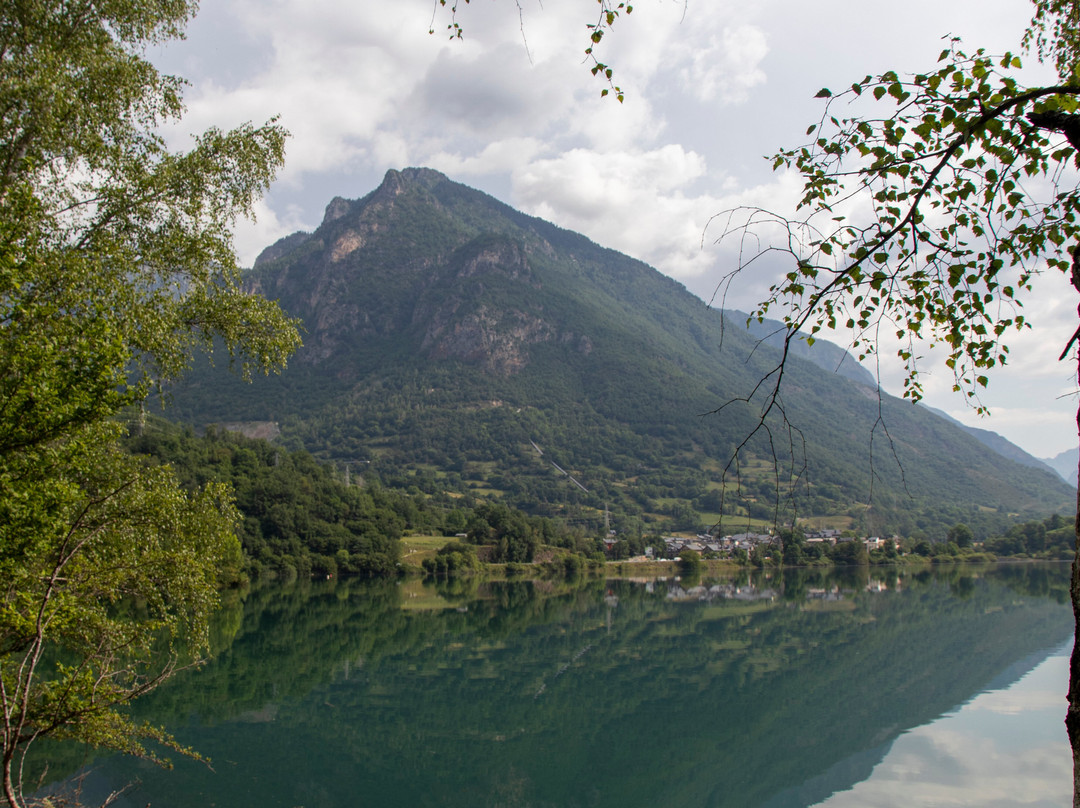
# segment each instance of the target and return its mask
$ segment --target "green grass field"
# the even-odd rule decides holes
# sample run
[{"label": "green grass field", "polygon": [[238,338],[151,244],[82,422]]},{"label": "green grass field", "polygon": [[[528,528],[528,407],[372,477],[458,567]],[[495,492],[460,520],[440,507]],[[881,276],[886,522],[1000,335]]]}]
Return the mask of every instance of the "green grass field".
[{"label": "green grass field", "polygon": [[454,539],[443,536],[412,535],[401,538],[402,550],[402,562],[419,565],[426,558],[434,556],[436,552]]}]

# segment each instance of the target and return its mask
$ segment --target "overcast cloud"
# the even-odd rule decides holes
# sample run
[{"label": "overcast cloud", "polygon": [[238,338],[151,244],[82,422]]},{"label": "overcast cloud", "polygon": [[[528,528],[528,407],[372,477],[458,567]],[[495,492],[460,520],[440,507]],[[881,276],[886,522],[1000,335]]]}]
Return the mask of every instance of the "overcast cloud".
[{"label": "overcast cloud", "polygon": [[[169,137],[180,148],[192,132],[278,117],[291,134],[286,167],[260,207],[258,222],[239,226],[236,243],[247,264],[270,242],[297,229],[314,229],[333,195],[356,199],[375,189],[387,169],[427,165],[524,210],[648,262],[708,299],[731,264],[731,254],[702,236],[712,215],[747,202],[790,213],[798,194],[797,178],[771,172],[764,156],[800,141],[820,110],[812,95],[822,86],[843,87],[864,74],[892,68],[907,73],[932,66],[946,33],[995,52],[1016,49],[1031,6],[1024,0],[1003,1],[988,15],[984,2],[912,0],[899,15],[894,4],[823,0],[811,4],[789,0],[640,0],[603,43],[602,59],[615,67],[615,80],[628,93],[624,104],[598,98],[602,86],[582,62],[592,4],[571,0],[471,3],[458,13],[465,39],[452,41],[445,32],[449,14],[432,0],[223,0],[205,4],[185,40],[152,54],[162,68],[188,78],[187,117]],[[1026,313],[1037,328],[1013,340],[1014,366],[996,376],[984,400],[995,415],[981,421],[952,393],[950,375],[928,365],[927,401],[966,422],[999,432],[1039,457],[1076,447],[1075,408],[1069,365],[1056,359],[1076,324],[1074,292],[1058,277],[1041,284]],[[730,288],[727,305],[748,311],[770,284],[765,264]],[[895,362],[884,356],[881,372],[885,390],[901,390]]]}]

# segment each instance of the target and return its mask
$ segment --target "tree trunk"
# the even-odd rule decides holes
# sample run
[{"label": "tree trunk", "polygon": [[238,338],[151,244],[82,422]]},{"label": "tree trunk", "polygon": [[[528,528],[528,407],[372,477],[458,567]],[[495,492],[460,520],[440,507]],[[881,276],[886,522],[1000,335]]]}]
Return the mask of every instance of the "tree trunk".
[{"label": "tree trunk", "polygon": [[13,755],[9,754],[5,754],[2,764],[2,787],[4,799],[10,808],[23,808],[23,804],[20,792],[15,786],[13,775]]},{"label": "tree trunk", "polygon": [[[1076,546],[1071,570],[1070,593],[1074,617],[1074,644],[1070,661],[1067,717],[1065,721],[1072,751],[1074,787],[1073,808],[1080,808],[1080,641],[1080,569],[1080,485],[1078,485],[1077,506],[1074,528]],[[1080,247],[1074,247],[1073,254],[1071,280],[1073,286],[1080,292]],[[1080,406],[1077,415],[1078,443],[1080,443]],[[1080,384],[1080,357],[1078,357],[1077,379]],[[1080,319],[1080,307],[1078,307],[1078,319]],[[1078,464],[1078,475],[1080,475],[1080,464]]]},{"label": "tree trunk", "polygon": [[[1078,514],[1076,524],[1077,551],[1072,564],[1070,591],[1076,628],[1074,632],[1074,645],[1071,656],[1070,663],[1068,701],[1068,709],[1065,722],[1072,751],[1074,788],[1073,804],[1074,808],[1080,808],[1080,642],[1075,641],[1080,635],[1080,495],[1078,495]],[[1080,412],[1077,420],[1080,422]]]},{"label": "tree trunk", "polygon": [[[1074,774],[1074,791],[1073,804],[1074,808],[1080,808],[1080,642],[1076,642],[1080,634],[1080,488],[1078,488],[1077,513],[1075,524],[1076,550],[1072,564],[1070,591],[1075,623],[1074,644],[1070,660],[1068,703],[1066,726],[1072,750]],[[1080,432],[1080,410],[1078,410],[1077,421]]]}]

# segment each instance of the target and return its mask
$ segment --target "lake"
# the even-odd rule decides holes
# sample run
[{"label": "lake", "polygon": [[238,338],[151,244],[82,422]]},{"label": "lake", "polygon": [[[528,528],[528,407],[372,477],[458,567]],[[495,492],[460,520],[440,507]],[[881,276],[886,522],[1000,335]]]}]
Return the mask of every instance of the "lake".
[{"label": "lake", "polygon": [[118,805],[331,808],[335,806],[769,806],[1063,805],[1071,800],[1071,757],[1063,724],[1072,623],[1066,565],[1014,564],[910,571],[851,569],[829,574],[803,570],[718,580],[439,581],[347,581],[255,589],[242,598],[230,594],[215,626],[215,658],[205,669],[185,674],[138,704],[137,715],[159,722],[211,759],[211,766],[180,758],[171,772],[115,755],[86,764],[72,749],[48,749],[52,775],[75,772],[87,802],[130,783]]}]

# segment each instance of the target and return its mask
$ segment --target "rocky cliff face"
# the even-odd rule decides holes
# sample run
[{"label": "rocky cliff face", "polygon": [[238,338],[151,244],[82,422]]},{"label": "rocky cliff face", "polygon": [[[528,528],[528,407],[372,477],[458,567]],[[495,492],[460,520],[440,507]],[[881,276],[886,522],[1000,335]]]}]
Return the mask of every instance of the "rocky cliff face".
[{"label": "rocky cliff face", "polygon": [[445,269],[450,278],[448,283],[435,285],[438,291],[415,309],[413,321],[423,329],[420,350],[431,359],[454,359],[480,366],[489,372],[506,375],[521,371],[528,365],[530,346],[558,337],[558,329],[539,314],[517,308],[500,308],[483,302],[491,285],[511,283],[527,288],[533,285],[532,271],[523,245],[510,239],[482,237],[476,243],[470,242],[456,254]]},{"label": "rocky cliff face", "polygon": [[[785,399],[749,444],[759,410],[751,394],[774,368],[778,353],[769,340],[775,324],[747,332],[743,315],[729,320],[656,270],[423,168],[388,172],[381,186],[360,200],[333,199],[315,233],[296,233],[264,251],[249,282],[305,322],[305,344],[284,375],[243,385],[207,372],[172,399],[191,421],[278,421],[285,438],[344,462],[384,460],[394,473],[415,463],[428,468],[498,468],[497,479],[474,480],[514,498],[539,497],[547,514],[574,507],[587,492],[551,479],[552,469],[537,460],[534,443],[558,449],[561,467],[584,469],[599,488],[587,507],[599,514],[607,501],[634,513],[669,507],[671,496],[714,510],[728,506],[712,497],[720,471],[738,446],[746,473],[739,517],[773,518],[776,478],[767,469],[787,462],[799,514],[850,514],[876,533],[974,521],[980,514],[1071,507],[1076,494],[1047,472],[1010,462],[931,413],[879,394],[860,367],[844,372],[845,351],[822,342],[801,346],[785,368]],[[888,425],[888,450],[879,444],[882,420]],[[866,465],[867,447],[873,445],[872,477]]]},{"label": "rocky cliff face", "polygon": [[482,307],[477,311],[462,318],[453,318],[454,312],[448,312],[452,321],[445,326],[432,328],[425,336],[423,347],[429,357],[437,360],[450,358],[479,365],[488,371],[505,375],[522,370],[528,363],[528,349],[532,344],[549,341],[553,336],[551,327],[541,320],[518,312],[498,312]]},{"label": "rocky cliff face", "polygon": [[[474,234],[459,226],[451,233],[439,215],[446,209],[433,191],[446,178],[428,169],[389,170],[381,186],[362,200],[350,201],[337,197],[328,204],[322,224],[313,234],[297,233],[280,240],[260,254],[251,283],[259,292],[280,300],[286,310],[304,319],[308,334],[296,361],[319,365],[338,361],[356,345],[386,337],[412,336],[417,351],[434,360],[454,359],[474,365],[503,376],[521,371],[530,362],[530,347],[538,343],[575,341],[534,306],[529,306],[527,290],[541,288],[529,260],[530,252],[552,255],[553,247],[537,236],[527,245],[519,239],[485,231]],[[402,228],[402,221],[424,207],[424,221]],[[386,264],[387,254],[402,255],[400,262]],[[507,298],[520,298],[526,305],[505,305]]]}]

